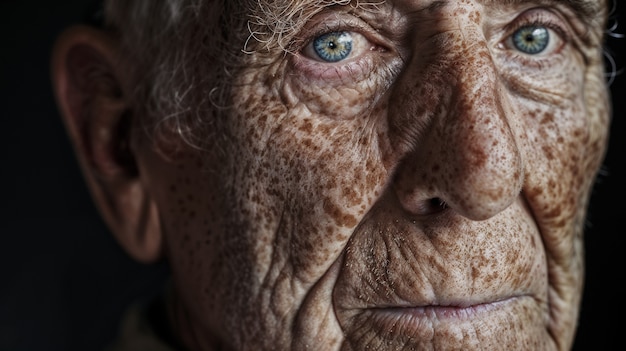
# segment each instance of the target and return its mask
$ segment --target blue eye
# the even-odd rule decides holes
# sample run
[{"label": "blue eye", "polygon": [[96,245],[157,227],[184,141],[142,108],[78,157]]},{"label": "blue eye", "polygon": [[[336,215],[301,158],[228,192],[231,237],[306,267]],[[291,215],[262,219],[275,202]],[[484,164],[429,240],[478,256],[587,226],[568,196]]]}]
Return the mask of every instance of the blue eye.
[{"label": "blue eye", "polygon": [[313,48],[316,55],[322,60],[328,62],[337,62],[346,59],[352,51],[353,39],[351,34],[347,32],[331,32],[322,35],[314,39],[313,43]]},{"label": "blue eye", "polygon": [[512,42],[515,48],[526,54],[533,55],[538,54],[545,50],[550,45],[550,36],[549,31],[546,27],[533,25],[531,26],[524,26],[513,33],[512,38]]}]

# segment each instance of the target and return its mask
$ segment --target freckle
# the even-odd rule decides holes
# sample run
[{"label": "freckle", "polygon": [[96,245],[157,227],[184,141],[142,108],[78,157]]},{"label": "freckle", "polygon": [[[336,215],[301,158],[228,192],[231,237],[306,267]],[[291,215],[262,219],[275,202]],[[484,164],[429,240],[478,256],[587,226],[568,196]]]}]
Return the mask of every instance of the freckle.
[{"label": "freckle", "polygon": [[552,148],[548,146],[543,146],[542,149],[547,158],[551,161],[555,159],[554,154],[553,156]]},{"label": "freckle", "polygon": [[479,12],[477,11],[475,11],[470,14],[470,19],[473,20],[474,23],[478,24],[480,23],[480,19],[481,17]]},{"label": "freckle", "polygon": [[479,275],[479,270],[475,267],[473,266],[471,270],[471,275],[472,279],[476,280]]},{"label": "freckle", "polygon": [[304,120],[302,125],[299,128],[300,131],[307,133],[311,133],[313,128],[310,120],[306,119],[307,120]]},{"label": "freckle", "polygon": [[542,124],[553,123],[554,121],[554,115],[550,113],[546,113],[545,112],[544,117],[540,122]]},{"label": "freckle", "polygon": [[284,107],[280,106],[274,106],[269,112],[270,116],[279,116],[286,112],[285,111]]},{"label": "freckle", "polygon": [[345,215],[343,218],[343,222],[344,226],[351,227],[355,226],[357,223],[357,221],[355,217],[351,215]]}]

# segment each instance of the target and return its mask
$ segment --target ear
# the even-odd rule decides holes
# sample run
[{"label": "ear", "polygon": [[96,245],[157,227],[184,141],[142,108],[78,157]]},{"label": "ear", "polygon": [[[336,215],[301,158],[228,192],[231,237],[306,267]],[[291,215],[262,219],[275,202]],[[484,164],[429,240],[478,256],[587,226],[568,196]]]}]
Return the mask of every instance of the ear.
[{"label": "ear", "polygon": [[130,106],[120,63],[118,59],[118,42],[103,31],[85,26],[76,26],[62,33],[55,44],[52,57],[52,81],[56,99],[80,166],[93,199],[103,218],[123,248],[136,260],[146,263],[160,259],[162,247],[162,235],[159,223],[157,206],[150,194],[148,186],[140,174],[132,139],[138,137],[131,127],[136,122]]}]

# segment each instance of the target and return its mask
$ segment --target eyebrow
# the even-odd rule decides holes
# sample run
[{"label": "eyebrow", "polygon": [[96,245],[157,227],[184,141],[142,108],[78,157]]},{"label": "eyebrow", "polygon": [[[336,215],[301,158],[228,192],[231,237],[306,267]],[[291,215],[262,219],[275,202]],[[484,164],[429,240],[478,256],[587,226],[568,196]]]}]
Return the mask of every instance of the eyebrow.
[{"label": "eyebrow", "polygon": [[513,5],[519,5],[527,3],[552,4],[561,4],[570,8],[580,16],[587,24],[592,22],[604,12],[602,10],[606,3],[604,0],[479,0],[480,3],[484,5],[500,6]]}]

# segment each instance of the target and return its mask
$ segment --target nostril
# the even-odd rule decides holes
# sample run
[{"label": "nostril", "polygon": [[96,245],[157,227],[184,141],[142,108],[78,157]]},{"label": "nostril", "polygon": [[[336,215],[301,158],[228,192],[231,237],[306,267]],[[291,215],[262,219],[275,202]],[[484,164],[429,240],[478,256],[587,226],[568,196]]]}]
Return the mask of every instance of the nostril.
[{"label": "nostril", "polygon": [[408,214],[419,216],[426,216],[440,213],[446,210],[450,207],[443,197],[431,196],[435,194],[429,194],[419,191],[405,191],[396,184],[394,193],[399,204]]},{"label": "nostril", "polygon": [[428,200],[427,199],[428,205],[428,213],[426,214],[431,214],[440,212],[444,210],[448,207],[445,201],[440,198],[435,197]]},{"label": "nostril", "polygon": [[436,197],[428,200],[430,206],[434,207],[432,208],[437,208],[444,209],[447,207],[446,202],[441,199]]},{"label": "nostril", "polygon": [[420,215],[424,216],[427,215],[431,215],[439,213],[447,209],[448,207],[445,201],[440,198],[436,197],[434,198],[426,199],[421,201],[413,206],[413,210],[411,210],[405,206],[405,208],[411,212],[415,215]]}]

